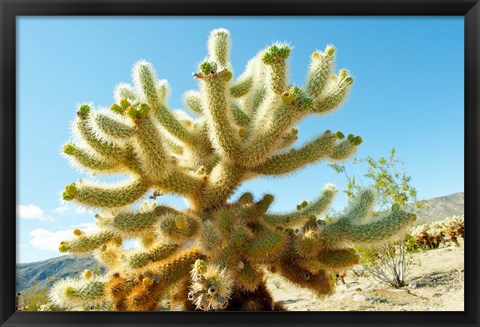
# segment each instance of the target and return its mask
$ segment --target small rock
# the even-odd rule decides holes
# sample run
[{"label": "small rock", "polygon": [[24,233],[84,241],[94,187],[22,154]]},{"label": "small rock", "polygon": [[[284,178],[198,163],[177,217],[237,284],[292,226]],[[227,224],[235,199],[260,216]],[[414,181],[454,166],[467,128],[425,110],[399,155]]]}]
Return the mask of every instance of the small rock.
[{"label": "small rock", "polygon": [[374,303],[387,303],[387,299],[383,298],[369,297],[365,299],[368,301]]},{"label": "small rock", "polygon": [[413,282],[409,284],[408,287],[411,288],[415,289],[418,288],[418,284]]},{"label": "small rock", "polygon": [[361,291],[363,290],[360,288],[356,288],[355,291],[358,291],[356,292]]},{"label": "small rock", "polygon": [[366,297],[364,295],[360,294],[356,294],[353,298],[353,301],[358,302],[362,302],[366,300]]}]

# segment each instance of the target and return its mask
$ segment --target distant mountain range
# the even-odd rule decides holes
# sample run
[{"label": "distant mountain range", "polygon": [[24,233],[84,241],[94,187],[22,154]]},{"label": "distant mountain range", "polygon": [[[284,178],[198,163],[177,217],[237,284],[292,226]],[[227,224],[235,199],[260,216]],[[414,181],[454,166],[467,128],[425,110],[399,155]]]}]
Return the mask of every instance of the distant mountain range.
[{"label": "distant mountain range", "polygon": [[[17,291],[24,291],[35,286],[38,290],[46,287],[50,287],[53,282],[63,278],[77,275],[86,269],[94,270],[99,269],[105,270],[103,266],[96,262],[95,258],[91,257],[75,257],[70,255],[66,255],[42,261],[30,263],[21,263],[17,264],[17,272],[16,287]],[[456,193],[427,200],[428,207],[417,212],[418,222],[430,222],[443,219],[453,215],[460,215],[464,213],[464,192]]]},{"label": "distant mountain range", "polygon": [[454,215],[459,215],[464,214],[464,192],[459,192],[444,196],[438,197],[427,200],[427,207],[424,209],[422,209],[417,212],[418,222],[431,222],[444,219],[445,218]]},{"label": "distant mountain range", "polygon": [[83,257],[75,257],[71,255],[67,255],[30,263],[18,263],[16,266],[16,286],[17,292],[25,291],[34,286],[38,290],[49,287],[57,280],[67,277],[72,277],[78,275],[86,269],[94,270],[97,269],[105,270],[103,266],[97,262],[93,256]]}]

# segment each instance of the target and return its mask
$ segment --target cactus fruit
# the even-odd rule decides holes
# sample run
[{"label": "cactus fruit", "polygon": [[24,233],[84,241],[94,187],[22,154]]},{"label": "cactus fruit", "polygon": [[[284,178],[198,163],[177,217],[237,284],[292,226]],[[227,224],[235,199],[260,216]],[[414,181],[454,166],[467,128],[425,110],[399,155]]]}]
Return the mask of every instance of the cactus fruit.
[{"label": "cactus fruit", "polygon": [[[183,303],[185,310],[285,310],[275,304],[265,284],[265,270],[269,268],[297,285],[310,289],[318,295],[331,294],[334,289],[332,273],[356,264],[358,259],[351,246],[356,243],[369,244],[391,238],[413,220],[413,216],[394,208],[384,217],[370,218],[375,199],[373,191],[364,190],[343,217],[328,224],[318,219],[329,207],[337,192],[334,186],[327,184],[316,199],[302,202],[290,212],[272,213],[269,209],[275,197],[269,193],[258,199],[252,193],[244,193],[235,200],[232,196],[243,181],[259,176],[282,176],[323,160],[344,160],[353,155],[362,141],[361,137],[328,130],[301,146],[293,147],[298,135],[297,124],[308,115],[331,112],[347,99],[353,80],[346,69],[335,75],[335,48],[331,46],[313,53],[304,88],[288,83],[288,59],[291,54],[290,44],[276,43],[261,51],[249,61],[244,72],[235,78],[230,62],[230,34],[226,29],[212,31],[208,41],[208,55],[194,76],[199,82],[199,90],[185,93],[184,104],[197,118],[193,118],[182,111],[171,111],[168,104],[169,87],[166,81],[158,79],[151,63],[141,60],[133,68],[133,86],[120,83],[114,93],[115,101],[108,110],[95,108],[89,104],[80,105],[73,126],[75,140],[66,144],[62,150],[75,166],[93,173],[130,175],[131,179],[118,184],[107,185],[82,182],[70,183],[63,192],[63,200],[99,210],[96,221],[99,230],[91,236],[75,230],[75,237],[61,243],[59,251],[74,253],[94,253],[107,268],[107,276],[97,277],[86,271],[82,280],[66,279],[55,284],[51,291],[52,301],[62,309],[110,303],[113,311],[157,311],[165,294],[172,294],[172,302]],[[146,203],[135,205],[150,194],[150,200],[167,193],[179,195],[188,200],[189,208],[182,211],[166,206]],[[138,249],[124,249],[121,243],[131,239],[137,240]]]}]

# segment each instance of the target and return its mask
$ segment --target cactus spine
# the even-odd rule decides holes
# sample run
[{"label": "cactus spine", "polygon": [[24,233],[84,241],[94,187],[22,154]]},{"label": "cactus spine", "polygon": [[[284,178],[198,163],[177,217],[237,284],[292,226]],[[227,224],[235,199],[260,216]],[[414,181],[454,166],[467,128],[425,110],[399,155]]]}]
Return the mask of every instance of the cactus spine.
[{"label": "cactus spine", "polygon": [[[337,192],[334,186],[328,184],[315,200],[303,202],[290,212],[273,214],[269,209],[275,197],[269,193],[258,199],[251,193],[245,193],[235,200],[231,197],[242,182],[260,176],[282,176],[323,160],[346,160],[362,142],[361,137],[327,130],[303,145],[294,147],[298,132],[296,125],[308,115],[330,112],[345,101],[354,80],[345,69],[334,75],[335,48],[331,46],[313,53],[304,88],[288,83],[288,59],[292,50],[288,44],[277,43],[261,51],[249,61],[244,72],[235,79],[230,62],[230,33],[223,29],[211,31],[208,43],[208,55],[194,76],[199,82],[199,90],[185,92],[184,104],[197,118],[183,112],[170,110],[168,104],[169,83],[158,79],[152,65],[141,60],[133,68],[134,86],[120,83],[114,93],[115,101],[107,111],[84,104],[79,107],[73,126],[75,140],[64,145],[64,152],[76,166],[96,174],[128,174],[132,179],[112,186],[77,181],[66,186],[62,197],[79,205],[98,209],[97,222],[100,231],[93,235],[85,235],[80,230],[74,239],[61,242],[60,252],[83,253],[95,252],[98,259],[110,269],[106,276],[99,278],[70,279],[59,282],[52,288],[51,295],[57,306],[68,308],[108,302],[113,310],[151,311],[159,309],[161,299],[168,292],[188,310],[282,310],[281,306],[275,305],[265,285],[264,272],[269,268],[297,285],[310,289],[319,295],[330,294],[334,288],[331,272],[357,263],[358,259],[351,244],[378,242],[395,235],[415,218],[395,207],[385,217],[369,218],[375,197],[372,191],[365,190],[344,216],[328,225],[317,220],[328,208]],[[183,212],[164,205],[135,205],[149,194],[152,200],[164,192],[183,196],[191,205]],[[122,241],[136,238],[140,248],[127,250],[121,247]]]}]

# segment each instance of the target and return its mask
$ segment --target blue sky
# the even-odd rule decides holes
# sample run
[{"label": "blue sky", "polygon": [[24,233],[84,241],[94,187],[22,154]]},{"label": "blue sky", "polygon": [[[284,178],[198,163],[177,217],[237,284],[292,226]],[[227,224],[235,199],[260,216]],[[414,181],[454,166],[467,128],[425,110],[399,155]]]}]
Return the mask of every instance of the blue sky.
[{"label": "blue sky", "polygon": [[[421,199],[464,191],[463,17],[202,17],[82,18],[20,17],[17,22],[17,91],[17,262],[32,262],[60,255],[57,250],[60,240],[71,237],[73,228],[92,229],[95,213],[77,209],[69,203],[62,203],[60,196],[64,186],[86,176],[76,171],[60,153],[62,145],[70,139],[69,122],[74,118],[77,104],[90,101],[99,106],[109,106],[113,101],[113,89],[119,82],[131,82],[131,66],[140,59],[145,59],[155,66],[159,78],[168,80],[172,89],[170,103],[172,109],[182,108],[182,92],[198,87],[191,74],[206,54],[206,40],[210,30],[221,27],[229,29],[233,40],[232,63],[237,75],[242,71],[247,61],[261,49],[276,41],[287,41],[294,47],[290,60],[291,84],[303,84],[311,53],[316,49],[322,50],[329,43],[337,47],[337,69],[347,68],[356,79],[348,102],[332,115],[309,117],[299,125],[299,144],[328,129],[361,135],[364,141],[356,156],[386,156],[393,146],[411,176]],[[330,182],[342,188],[346,182],[322,162],[282,179],[260,179],[246,183],[237,192],[249,190],[258,196],[268,192],[275,194],[274,210],[292,210],[301,200],[314,198],[325,184]],[[185,208],[182,198],[162,197],[162,202]],[[334,204],[334,209],[342,209],[347,201],[343,195],[339,195]],[[351,172],[361,175],[366,171],[349,166]]]}]

